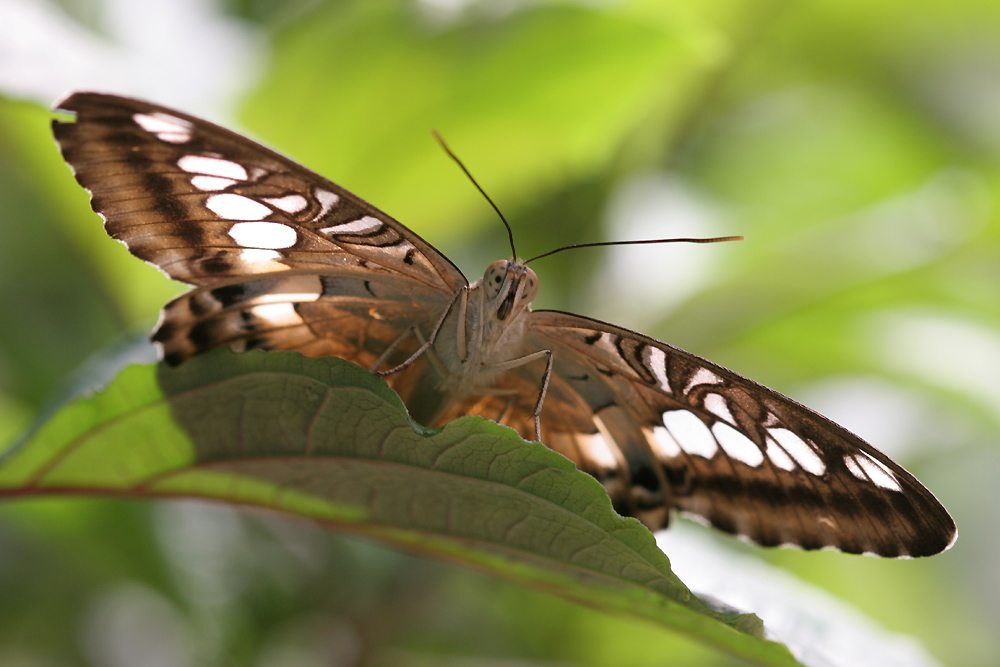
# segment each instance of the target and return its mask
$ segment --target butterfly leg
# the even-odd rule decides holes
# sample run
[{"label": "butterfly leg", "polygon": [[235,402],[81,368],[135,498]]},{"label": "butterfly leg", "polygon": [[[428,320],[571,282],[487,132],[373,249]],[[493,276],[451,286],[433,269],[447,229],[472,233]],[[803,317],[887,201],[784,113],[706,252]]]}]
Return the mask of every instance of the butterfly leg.
[{"label": "butterfly leg", "polygon": [[[435,351],[434,347],[429,347],[425,354],[436,372],[443,377],[448,375],[448,371],[444,367]],[[425,345],[427,342],[418,328],[414,327],[414,334],[421,346]]]},{"label": "butterfly leg", "polygon": [[[410,336],[414,336],[422,347],[427,346],[427,341],[422,334],[417,326],[414,325],[404,330],[385,350],[368,369],[372,374],[381,374],[379,371],[380,366],[385,362],[400,344]],[[441,375],[447,374],[440,361],[432,348],[428,348],[425,353],[437,372]],[[385,374],[393,373],[403,368],[395,367],[384,373]]]},{"label": "butterfly leg", "polygon": [[549,385],[552,369],[552,351],[547,349],[531,353],[517,358],[502,362],[483,365],[482,370],[489,372],[502,372],[525,365],[542,358],[546,358],[546,365],[539,392],[533,412],[535,425],[535,432],[536,440],[541,441],[540,416],[542,407]]},{"label": "butterfly leg", "polygon": [[[427,340],[408,358],[396,366],[386,370],[380,370],[374,371],[375,374],[384,377],[398,372],[407,368],[423,355],[435,342],[445,322],[452,311],[456,303],[462,296],[466,294],[466,289],[458,290],[439,319]],[[419,340],[419,333],[415,326],[409,329],[390,346],[390,350],[397,345],[408,335],[411,330],[417,334]],[[385,353],[381,356],[387,356]]]},{"label": "butterfly leg", "polygon": [[[415,325],[406,329],[391,343],[368,369],[372,373],[377,373],[381,365],[386,362],[391,355],[405,339],[412,335],[419,337],[419,331]],[[422,339],[420,342],[423,343]]]},{"label": "butterfly leg", "polygon": [[512,394],[508,399],[503,409],[495,419],[496,422],[502,424],[504,419],[510,410],[513,406],[517,398],[516,394]]}]

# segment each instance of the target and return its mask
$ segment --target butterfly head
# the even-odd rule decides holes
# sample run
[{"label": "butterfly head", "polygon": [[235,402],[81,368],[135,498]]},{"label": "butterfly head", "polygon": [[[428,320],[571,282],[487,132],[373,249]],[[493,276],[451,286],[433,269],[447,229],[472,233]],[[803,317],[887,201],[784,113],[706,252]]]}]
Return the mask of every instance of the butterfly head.
[{"label": "butterfly head", "polygon": [[484,275],[482,284],[487,300],[496,310],[497,319],[502,321],[516,314],[528,306],[538,293],[538,280],[534,271],[520,261],[498,260],[490,265]]}]

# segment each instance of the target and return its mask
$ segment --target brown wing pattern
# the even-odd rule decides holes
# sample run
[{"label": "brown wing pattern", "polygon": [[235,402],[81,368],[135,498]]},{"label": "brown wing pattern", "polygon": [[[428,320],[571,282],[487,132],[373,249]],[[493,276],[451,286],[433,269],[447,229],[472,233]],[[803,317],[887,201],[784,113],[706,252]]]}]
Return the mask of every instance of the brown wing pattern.
[{"label": "brown wing pattern", "polygon": [[467,284],[459,269],[430,245],[386,214],[337,185],[290,160],[235,133],[174,110],[136,100],[95,93],[76,93],[59,104],[57,109],[75,113],[75,122],[53,121],[54,134],[79,183],[92,194],[92,208],[104,218],[108,234],[125,244],[134,255],[155,265],[177,280],[203,286],[222,279],[286,270],[367,270],[371,267],[398,274],[450,294]]},{"label": "brown wing pattern", "polygon": [[[165,361],[174,365],[212,348],[228,345],[238,352],[251,349],[292,350],[311,356],[336,356],[369,368],[410,326],[417,325],[424,331],[430,330],[447,302],[438,291],[404,277],[374,273],[367,274],[323,272],[309,273],[290,271],[226,281],[192,290],[166,305],[152,340],[162,346]],[[417,338],[406,336],[380,367],[389,368],[405,359],[417,348]],[[390,385],[400,377],[390,376]]]},{"label": "brown wing pattern", "polygon": [[[92,208],[104,218],[107,232],[138,257],[153,264],[173,278],[197,286],[168,305],[153,339],[163,346],[166,361],[176,364],[204,350],[227,344],[238,350],[254,348],[297,350],[314,356],[333,354],[367,366],[409,326],[436,320],[454,293],[468,283],[451,261],[397,221],[344,189],[288,159],[228,130],[179,112],[132,99],[92,93],[76,93],[57,107],[76,114],[75,122],[53,121],[54,134],[78,181],[92,194]],[[401,354],[413,346],[411,341],[399,348]]]},{"label": "brown wing pattern", "polygon": [[[563,443],[562,451],[604,482],[620,512],[637,516],[654,529],[665,525],[669,508],[704,519],[718,528],[768,546],[792,543],[807,549],[830,547],[851,553],[870,553],[892,557],[928,556],[947,549],[957,536],[954,522],[936,498],[907,471],[854,434],[788,398],[706,360],[628,330],[567,313],[542,311],[531,313],[528,344],[535,349],[553,349],[554,373],[562,388],[546,399],[541,424],[547,443]],[[589,406],[593,421],[587,428],[581,415],[568,425],[562,413],[565,404],[575,405],[573,414],[580,414],[580,402]],[[507,421],[523,431],[531,416],[530,403],[520,403]]]},{"label": "brown wing pattern", "polygon": [[[296,350],[311,356],[333,355],[370,367],[379,358],[384,369],[405,360],[418,345],[415,335],[404,338],[387,360],[380,357],[413,325],[428,333],[466,279],[446,257],[391,217],[319,175],[226,129],[163,107],[109,95],[78,93],[61,102],[59,109],[75,113],[75,122],[53,121],[54,134],[78,181],[92,193],[92,208],[104,218],[107,231],[135,255],[196,288],[169,303],[153,337],[172,364],[214,347]],[[721,529],[767,545],[786,544],[901,557],[930,555],[946,549],[957,537],[954,522],[933,495],[901,467],[851,433],[793,401],[715,364],[631,331],[564,312],[530,312],[526,334],[510,357],[551,349],[554,371],[540,418],[545,442],[603,482],[619,512],[637,517],[653,529],[666,526],[672,509],[701,518]],[[533,363],[510,371],[493,395],[444,395],[426,356],[389,379],[418,420],[439,425],[464,414],[480,414],[513,426],[526,438],[534,437],[533,411],[545,364]]]}]

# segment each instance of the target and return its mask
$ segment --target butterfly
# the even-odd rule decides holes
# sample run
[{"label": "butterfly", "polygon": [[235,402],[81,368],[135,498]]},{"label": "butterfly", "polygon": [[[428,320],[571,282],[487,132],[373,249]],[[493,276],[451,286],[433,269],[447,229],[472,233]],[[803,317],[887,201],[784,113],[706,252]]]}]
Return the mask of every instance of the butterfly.
[{"label": "butterfly", "polygon": [[212,348],[296,350],[307,356],[336,356],[383,374],[419,422],[437,426],[463,415],[480,415],[510,426],[526,439],[537,437],[603,483],[617,511],[660,530],[676,511],[765,546],[788,545],[894,557],[931,556],[952,546],[957,528],[942,504],[907,471],[854,434],[796,402],[712,362],[628,329],[566,312],[530,309],[540,284],[533,270],[515,257],[494,262],[471,284],[450,260],[400,222],[327,179],[242,136],[184,113],[138,100],[96,93],[75,93],[56,106],[76,119],[53,119],[54,135],[78,182],[92,194],[92,208],[104,219],[106,231],[138,257],[194,288],[167,304],[152,338],[172,366]]}]

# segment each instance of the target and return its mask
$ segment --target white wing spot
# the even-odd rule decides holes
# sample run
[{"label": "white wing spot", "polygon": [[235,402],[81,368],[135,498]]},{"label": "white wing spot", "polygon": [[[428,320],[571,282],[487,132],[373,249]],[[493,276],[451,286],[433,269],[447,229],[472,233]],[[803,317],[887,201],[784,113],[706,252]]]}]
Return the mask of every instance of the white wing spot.
[{"label": "white wing spot", "polygon": [[200,155],[184,155],[177,162],[179,168],[191,174],[200,174],[244,181],[248,178],[247,172],[243,166],[235,162],[225,159]]},{"label": "white wing spot", "polygon": [[258,300],[261,303],[270,303],[289,302],[293,303],[310,302],[318,300],[320,294],[312,292],[300,292],[298,293],[289,292],[285,293],[267,294],[261,296]]},{"label": "white wing spot", "polygon": [[310,302],[318,300],[322,294],[322,281],[318,275],[300,275],[284,278],[267,291],[254,297],[254,304],[264,304],[286,302]]},{"label": "white wing spot", "polygon": [[705,368],[699,368],[690,379],[684,391],[687,393],[694,387],[700,385],[706,385],[723,384],[723,379],[711,371]]},{"label": "white wing spot", "polygon": [[718,422],[711,429],[722,448],[729,456],[742,462],[752,467],[760,466],[763,462],[764,456],[759,447],[745,435],[726,423]]},{"label": "white wing spot", "polygon": [[661,458],[675,458],[680,455],[681,451],[680,447],[665,428],[657,425],[653,427],[650,443],[656,455]]},{"label": "white wing spot", "polygon": [[782,448],[769,435],[766,439],[767,443],[766,454],[773,464],[779,468],[790,472],[796,468],[796,464]]},{"label": "white wing spot", "polygon": [[661,349],[648,345],[643,348],[643,358],[647,367],[653,375],[659,388],[668,393],[673,393],[666,375],[666,359],[665,354]]},{"label": "white wing spot", "polygon": [[308,206],[308,200],[302,195],[293,193],[282,197],[265,198],[264,201],[277,208],[288,213],[293,214],[300,212]]},{"label": "white wing spot", "polygon": [[702,420],[692,413],[686,410],[667,411],[663,415],[664,425],[677,444],[687,453],[710,458],[718,451],[718,445],[712,433]]},{"label": "white wing spot", "polygon": [[728,403],[722,395],[715,393],[709,393],[705,395],[703,404],[706,410],[730,424],[735,424],[736,422],[728,406]]},{"label": "white wing spot", "polygon": [[[272,213],[270,208],[256,201],[240,195],[228,193],[224,193],[210,196],[205,204],[212,212],[224,219],[252,221],[260,220]],[[287,247],[285,246],[260,246],[264,247]]]},{"label": "white wing spot", "polygon": [[793,432],[783,428],[769,428],[768,431],[773,438],[798,465],[808,472],[818,476],[823,475],[827,469],[819,456],[803,439]]},{"label": "white wing spot", "polygon": [[847,467],[854,476],[863,481],[869,481],[882,488],[895,491],[901,492],[902,488],[893,474],[885,465],[864,452],[854,455],[846,455],[844,459]]},{"label": "white wing spot", "polygon": [[317,220],[326,215],[339,201],[340,197],[334,193],[318,188],[314,188],[314,194],[321,206],[321,210],[313,220]]},{"label": "white wing spot", "polygon": [[218,191],[235,184],[237,181],[233,179],[204,175],[196,175],[191,177],[190,181],[192,185],[198,189],[206,192],[211,191]]},{"label": "white wing spot", "polygon": [[333,226],[320,229],[320,232],[326,234],[359,234],[379,229],[383,226],[382,222],[375,218],[370,216],[364,216],[364,217],[348,222]]},{"label": "white wing spot", "polygon": [[612,448],[605,437],[600,433],[592,434],[581,434],[577,436],[582,451],[587,458],[605,469],[615,469],[618,465],[618,461]]},{"label": "white wing spot", "polygon": [[189,132],[163,132],[156,135],[162,141],[173,144],[184,144],[191,140],[192,134]]},{"label": "white wing spot", "polygon": [[151,114],[136,113],[133,117],[136,123],[146,131],[156,135],[162,141],[173,144],[182,144],[191,140],[193,124],[189,121],[161,112],[155,112]]},{"label": "white wing spot", "polygon": [[299,236],[294,229],[283,224],[268,222],[243,222],[233,225],[228,232],[229,236],[243,247],[269,249],[273,250],[292,247],[296,242]]},{"label": "white wing spot", "polygon": [[293,326],[302,323],[302,319],[295,310],[294,304],[286,302],[274,303],[255,306],[249,309],[254,316],[266,321],[270,324],[277,326]]},{"label": "white wing spot", "polygon": [[266,263],[281,259],[283,255],[274,250],[251,248],[247,248],[240,251],[240,260],[249,263]]}]

